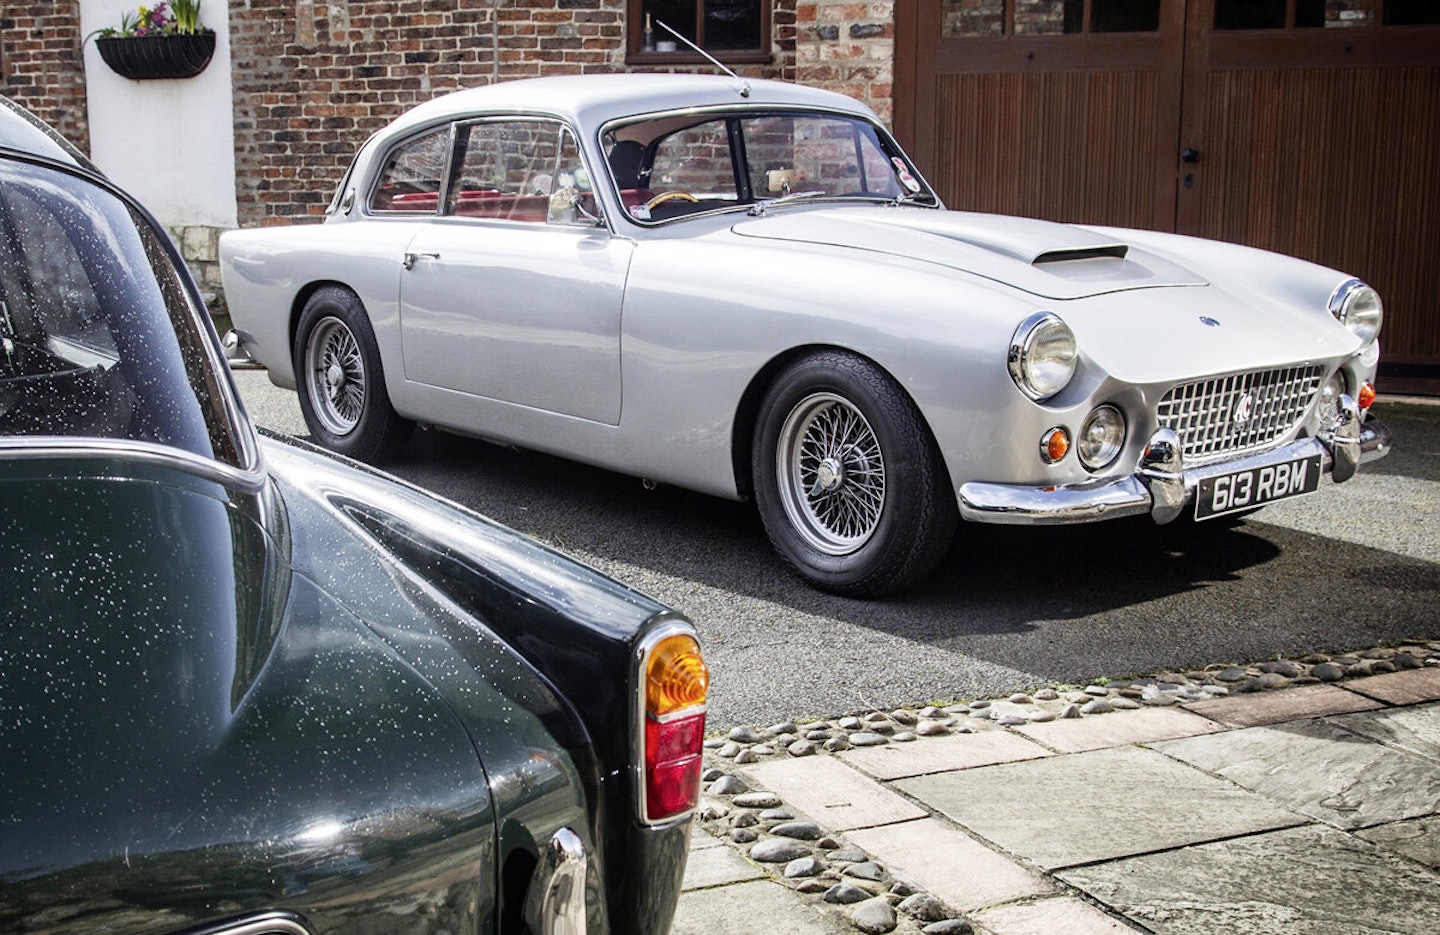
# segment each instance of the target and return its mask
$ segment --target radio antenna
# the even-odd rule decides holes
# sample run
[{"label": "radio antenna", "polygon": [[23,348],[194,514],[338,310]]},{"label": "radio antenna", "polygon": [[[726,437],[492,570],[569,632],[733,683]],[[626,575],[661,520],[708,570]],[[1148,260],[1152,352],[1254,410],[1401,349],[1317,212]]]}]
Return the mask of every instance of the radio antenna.
[{"label": "radio antenna", "polygon": [[670,26],[666,23],[657,19],[655,23],[707,60],[723,73],[741,84],[738,93],[743,97],[748,98],[751,93],[751,87],[748,81],[723,64],[716,58]]}]

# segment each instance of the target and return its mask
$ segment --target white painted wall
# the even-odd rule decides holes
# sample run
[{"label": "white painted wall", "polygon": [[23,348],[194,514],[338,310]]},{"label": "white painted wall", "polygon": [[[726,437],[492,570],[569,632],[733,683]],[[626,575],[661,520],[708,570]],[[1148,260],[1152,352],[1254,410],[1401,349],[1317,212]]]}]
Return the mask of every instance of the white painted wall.
[{"label": "white painted wall", "polygon": [[[135,196],[168,228],[200,226],[231,228],[237,227],[230,45],[228,30],[228,0],[202,0],[200,21],[218,34],[215,54],[205,71],[190,79],[136,81],[118,76],[102,61],[92,38],[83,46],[92,159],[111,179]],[[106,27],[119,28],[123,12],[135,10],[142,0],[80,0],[82,36]]]}]

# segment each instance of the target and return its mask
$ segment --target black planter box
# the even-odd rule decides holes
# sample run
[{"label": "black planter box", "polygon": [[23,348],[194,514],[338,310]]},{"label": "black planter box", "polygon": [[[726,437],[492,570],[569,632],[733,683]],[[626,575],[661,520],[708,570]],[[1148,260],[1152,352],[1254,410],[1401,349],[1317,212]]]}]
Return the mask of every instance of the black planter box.
[{"label": "black planter box", "polygon": [[138,80],[186,78],[195,76],[205,69],[214,53],[217,35],[212,31],[203,33],[124,37],[101,37],[95,41],[102,59],[113,71],[124,77]]}]

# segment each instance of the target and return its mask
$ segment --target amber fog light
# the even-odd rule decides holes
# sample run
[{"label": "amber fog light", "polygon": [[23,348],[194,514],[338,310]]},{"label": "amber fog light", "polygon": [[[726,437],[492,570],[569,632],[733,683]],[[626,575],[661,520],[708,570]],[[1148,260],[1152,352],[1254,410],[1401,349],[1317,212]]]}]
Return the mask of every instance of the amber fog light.
[{"label": "amber fog light", "polygon": [[1082,425],[1076,440],[1077,454],[1083,466],[1092,471],[1105,467],[1117,457],[1124,444],[1126,431],[1124,417],[1114,405],[1105,404],[1092,411]]},{"label": "amber fog light", "polygon": [[644,680],[642,813],[647,822],[657,823],[681,816],[696,807],[699,797],[706,700],[708,692],[708,670],[696,640],[686,631],[659,639],[648,652],[644,664]]}]

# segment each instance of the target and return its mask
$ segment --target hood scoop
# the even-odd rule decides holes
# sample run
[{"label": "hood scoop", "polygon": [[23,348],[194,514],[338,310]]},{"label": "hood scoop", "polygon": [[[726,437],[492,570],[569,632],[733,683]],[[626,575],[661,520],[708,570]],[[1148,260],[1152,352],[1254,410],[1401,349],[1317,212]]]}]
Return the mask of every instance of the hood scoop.
[{"label": "hood scoop", "polygon": [[1115,239],[1113,235],[1083,227],[1033,219],[962,212],[873,207],[832,209],[775,216],[737,224],[732,230],[741,236],[843,247],[945,266],[1050,299],[1074,299],[1130,289],[1206,285],[1206,280],[1171,260]]},{"label": "hood scoop", "polygon": [[1035,257],[1032,262],[1034,266],[1071,261],[1111,258],[1121,260],[1126,258],[1129,248],[1123,243],[1097,247],[1049,250]]}]

